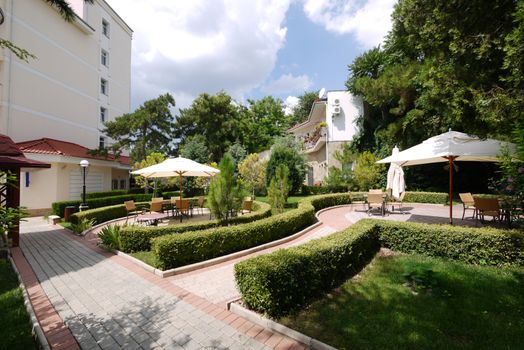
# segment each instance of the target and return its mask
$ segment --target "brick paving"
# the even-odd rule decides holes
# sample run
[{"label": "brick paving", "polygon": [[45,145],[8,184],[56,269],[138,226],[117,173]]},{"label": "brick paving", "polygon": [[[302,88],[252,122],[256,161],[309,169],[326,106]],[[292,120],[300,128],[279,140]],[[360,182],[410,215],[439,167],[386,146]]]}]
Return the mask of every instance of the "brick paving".
[{"label": "brick paving", "polygon": [[[318,215],[322,223],[293,241],[246,256],[195,271],[164,279],[152,274],[123,258],[104,251],[97,247],[93,239],[81,239],[56,226],[49,225],[40,218],[32,218],[21,225],[21,249],[13,249],[13,256],[21,273],[33,306],[52,348],[113,349],[271,349],[305,349],[304,345],[254,324],[226,310],[226,302],[239,297],[233,274],[233,267],[236,262],[331,234],[347,227],[368,215],[362,208],[346,206],[325,210]],[[436,205],[404,205],[408,214],[389,214],[382,219],[439,223],[447,223],[448,208]],[[454,210],[454,216],[460,218],[463,210],[457,206]],[[458,224],[472,225],[472,221],[456,220]]]}]

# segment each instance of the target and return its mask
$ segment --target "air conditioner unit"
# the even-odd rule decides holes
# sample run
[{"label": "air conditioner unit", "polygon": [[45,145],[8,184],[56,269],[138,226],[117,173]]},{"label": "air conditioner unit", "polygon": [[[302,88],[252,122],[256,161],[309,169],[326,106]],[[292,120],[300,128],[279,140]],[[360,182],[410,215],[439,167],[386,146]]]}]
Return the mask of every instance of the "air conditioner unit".
[{"label": "air conditioner unit", "polygon": [[339,106],[334,106],[333,110],[333,114],[336,115],[337,115],[341,113],[341,107]]},{"label": "air conditioner unit", "polygon": [[340,104],[340,100],[338,99],[334,99],[334,106],[339,106]]}]

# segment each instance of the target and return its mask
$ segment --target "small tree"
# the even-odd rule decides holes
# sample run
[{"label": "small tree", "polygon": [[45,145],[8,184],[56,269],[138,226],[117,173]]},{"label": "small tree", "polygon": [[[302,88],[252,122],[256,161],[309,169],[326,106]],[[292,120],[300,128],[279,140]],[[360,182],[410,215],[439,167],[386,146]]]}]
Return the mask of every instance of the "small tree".
[{"label": "small tree", "polygon": [[[146,159],[140,162],[136,162],[133,167],[134,171],[140,169],[160,163],[166,159],[165,154],[154,152],[147,155]],[[155,193],[160,183],[159,179],[150,180],[140,175],[135,177],[135,182],[141,187],[145,189],[145,193],[148,193],[149,188],[153,187]],[[155,197],[156,193],[153,194]]]},{"label": "small tree", "polygon": [[375,187],[379,187],[382,179],[386,174],[384,165],[375,163],[377,160],[374,154],[368,151],[365,151],[357,156],[353,172],[353,176],[357,189],[362,191],[366,191],[370,189]]},{"label": "small tree", "polygon": [[269,185],[272,178],[275,176],[278,165],[285,165],[289,170],[290,193],[297,193],[300,189],[305,179],[306,167],[306,162],[304,156],[299,151],[297,143],[292,138],[282,138],[275,141],[275,143],[271,150],[271,155],[267,166],[266,179],[266,184]]},{"label": "small tree", "polygon": [[275,175],[272,179],[270,185],[268,189],[268,199],[270,204],[273,208],[279,212],[283,212],[284,207],[288,197],[290,186],[288,178],[289,174],[289,169],[284,165],[282,164],[277,166],[276,170]]},{"label": "small tree", "polygon": [[215,217],[220,220],[227,222],[233,211],[239,210],[242,204],[243,195],[241,187],[237,182],[234,174],[235,168],[233,160],[230,155],[226,153],[219,164],[220,174],[215,177],[211,183],[208,198],[210,209]]},{"label": "small tree", "polygon": [[253,198],[255,198],[255,193],[264,191],[266,183],[265,179],[266,173],[267,161],[260,161],[259,156],[256,152],[246,157],[238,166],[238,168],[242,183],[243,183],[252,194]]},{"label": "small tree", "polygon": [[244,146],[242,145],[237,141],[232,145],[229,148],[227,152],[232,158],[234,162],[235,166],[236,170],[240,162],[244,160],[247,154],[247,152]]},{"label": "small tree", "polygon": [[354,181],[353,178],[353,173],[352,166],[354,161],[356,157],[349,143],[343,143],[341,150],[334,153],[334,158],[340,162],[340,167],[330,167],[328,176],[325,181],[326,187],[333,189],[337,189],[344,188],[348,189],[351,188]]}]

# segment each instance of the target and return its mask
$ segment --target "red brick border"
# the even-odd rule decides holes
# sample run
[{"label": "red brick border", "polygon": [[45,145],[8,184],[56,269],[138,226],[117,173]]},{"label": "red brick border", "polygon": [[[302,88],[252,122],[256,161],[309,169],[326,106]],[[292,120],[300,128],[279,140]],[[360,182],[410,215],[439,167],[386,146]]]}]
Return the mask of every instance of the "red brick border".
[{"label": "red brick border", "polygon": [[10,249],[12,258],[19,273],[23,284],[25,285],[28,296],[36,317],[49,344],[50,348],[58,350],[63,349],[80,349],[79,345],[68,327],[64,323],[62,319],[54,308],[51,302],[48,298],[40,284],[33,270],[23,254],[22,250],[18,247]]}]

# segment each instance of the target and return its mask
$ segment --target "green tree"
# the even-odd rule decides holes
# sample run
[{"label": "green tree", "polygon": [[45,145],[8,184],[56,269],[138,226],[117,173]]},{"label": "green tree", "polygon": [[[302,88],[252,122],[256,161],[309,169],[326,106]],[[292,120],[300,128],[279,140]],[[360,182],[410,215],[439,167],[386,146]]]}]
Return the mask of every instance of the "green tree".
[{"label": "green tree", "polygon": [[286,165],[280,164],[276,168],[275,176],[271,180],[268,190],[268,200],[270,204],[273,208],[279,212],[283,212],[288,196],[290,188],[288,177],[289,175],[289,170]]},{"label": "green tree", "polygon": [[[144,160],[149,152],[160,152],[165,154],[169,154],[171,150],[170,142],[173,138],[174,126],[171,108],[175,106],[175,99],[168,93],[157,98],[145,102],[132,113],[123,115],[105,123],[102,132],[115,141],[111,148],[115,154],[119,154],[124,149],[131,148],[131,157],[136,162]],[[107,150],[98,150],[98,152],[107,153]]]},{"label": "green tree", "polygon": [[244,146],[242,146],[238,141],[229,147],[229,148],[227,152],[231,157],[232,158],[235,165],[235,169],[237,169],[240,162],[244,160],[247,154],[247,152]]},{"label": "green tree", "polygon": [[[167,157],[161,153],[156,152],[152,152],[143,160],[139,162],[135,162],[133,166],[133,170],[136,170],[151,166],[163,162]],[[145,189],[145,193],[148,193],[150,188],[153,188],[154,192],[153,196],[156,196],[156,192],[160,189],[161,181],[157,178],[149,179],[140,175],[136,175],[135,180],[136,184]]]},{"label": "green tree", "polygon": [[254,153],[247,156],[243,161],[239,163],[238,168],[239,174],[243,185],[247,188],[254,198],[256,193],[260,193],[264,192],[266,183],[266,173],[267,161],[260,161],[258,153]]},{"label": "green tree", "polygon": [[299,151],[298,146],[291,138],[282,138],[277,140],[271,150],[271,155],[267,166],[266,175],[266,184],[269,186],[271,179],[275,176],[277,167],[282,164],[288,168],[289,172],[289,177],[291,188],[289,193],[298,193],[304,181],[306,172],[306,164],[304,156]]},{"label": "green tree", "polygon": [[377,159],[374,154],[368,151],[365,151],[357,156],[353,173],[354,183],[356,187],[355,189],[361,191],[367,191],[370,189],[381,187],[381,183],[386,175],[384,164],[376,164]]},{"label": "green tree", "polygon": [[231,97],[222,91],[215,95],[211,95],[204,93],[197,97],[189,108],[181,109],[175,123],[175,136],[181,139],[182,145],[190,136],[200,135],[204,136],[207,148],[209,149],[211,162],[220,160],[228,148],[238,140],[242,141],[242,123],[240,109],[234,102]]},{"label": "green tree", "polygon": [[343,143],[341,150],[335,151],[334,157],[339,163],[339,167],[330,167],[328,176],[325,181],[325,186],[334,189],[344,188],[348,189],[352,188],[354,183],[352,166],[355,161],[356,157],[354,151],[349,143]]},{"label": "green tree", "polygon": [[[12,228],[18,227],[19,223],[23,218],[28,216],[27,212],[21,207],[17,208],[2,206],[0,206],[0,235],[3,237],[0,237],[0,247],[3,242],[3,238]],[[8,171],[0,171],[0,184],[16,188],[18,185],[17,177],[12,173]]]},{"label": "green tree", "polygon": [[214,216],[218,219],[227,222],[229,219],[233,211],[237,211],[241,208],[243,197],[243,192],[235,177],[235,168],[234,163],[230,155],[226,153],[222,159],[219,166],[220,172],[211,182],[209,193],[207,198],[210,209]]},{"label": "green tree", "polygon": [[186,141],[180,148],[180,152],[179,152],[182,157],[190,159],[200,163],[204,163],[204,164],[209,162],[209,151],[206,145],[204,136],[200,135],[194,135],[196,136],[189,137]]},{"label": "green tree", "polygon": [[243,138],[244,144],[247,148],[249,152],[260,152],[269,149],[272,145],[275,137],[284,136],[290,125],[291,120],[284,112],[284,105],[282,100],[273,98],[269,95],[259,100],[248,100],[249,105],[245,112],[247,121]]},{"label": "green tree", "polygon": [[292,113],[290,117],[290,126],[306,121],[309,116],[313,104],[318,98],[318,91],[312,91],[310,92],[305,92],[300,96],[298,97],[299,101],[297,105],[293,109]]}]

